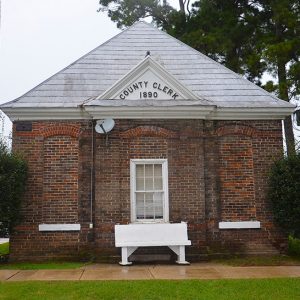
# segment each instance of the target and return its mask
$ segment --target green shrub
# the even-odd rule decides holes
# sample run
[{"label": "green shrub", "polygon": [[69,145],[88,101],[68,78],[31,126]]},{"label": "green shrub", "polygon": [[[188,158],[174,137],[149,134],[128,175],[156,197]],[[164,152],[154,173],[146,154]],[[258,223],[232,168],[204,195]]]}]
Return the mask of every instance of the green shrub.
[{"label": "green shrub", "polygon": [[289,236],[288,247],[288,251],[290,255],[295,256],[299,256],[300,258],[300,239],[296,238],[294,238],[291,236]]},{"label": "green shrub", "polygon": [[0,245],[0,256],[9,254],[9,242],[1,244]]},{"label": "green shrub", "polygon": [[300,237],[300,153],[279,159],[281,160],[275,162],[272,168],[270,176],[270,181],[269,198],[273,205],[273,210],[275,219],[278,223],[283,228],[294,237]]},{"label": "green shrub", "polygon": [[10,151],[7,146],[4,142],[0,140],[0,234],[5,235],[11,232],[16,224],[20,221],[21,215],[20,216],[21,198],[23,193],[25,189],[25,184],[27,176],[27,165],[21,156]]}]

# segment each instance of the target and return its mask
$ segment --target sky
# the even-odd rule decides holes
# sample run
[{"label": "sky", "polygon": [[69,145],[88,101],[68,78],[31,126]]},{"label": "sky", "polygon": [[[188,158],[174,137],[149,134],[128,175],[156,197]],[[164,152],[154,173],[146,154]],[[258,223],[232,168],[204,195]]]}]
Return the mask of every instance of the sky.
[{"label": "sky", "polygon": [[[25,0],[1,0],[0,51],[0,103],[10,101],[22,95],[29,90],[107,40],[119,32],[114,23],[103,13],[98,13],[98,0]],[[5,136],[10,132],[11,124],[6,119]]]},{"label": "sky", "polygon": [[[0,0],[1,7],[0,42],[0,104],[13,100],[22,95],[40,83],[107,40],[117,34],[119,30],[104,12],[96,12],[99,7],[97,0],[8,0]],[[6,116],[4,136],[11,132],[11,124]],[[169,1],[173,6],[178,7],[178,0]]]}]

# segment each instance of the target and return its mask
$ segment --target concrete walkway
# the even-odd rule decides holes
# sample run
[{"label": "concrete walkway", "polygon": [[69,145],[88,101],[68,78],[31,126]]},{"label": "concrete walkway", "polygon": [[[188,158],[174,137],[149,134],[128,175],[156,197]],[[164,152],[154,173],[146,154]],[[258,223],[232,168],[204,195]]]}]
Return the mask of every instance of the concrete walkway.
[{"label": "concrete walkway", "polygon": [[263,278],[290,277],[300,277],[300,266],[277,266],[255,267],[232,267],[219,264],[203,263],[194,263],[188,266],[168,265],[135,265],[128,267],[123,267],[118,265],[106,264],[97,264],[89,265],[79,269],[61,270],[0,270],[0,281],[30,281],[34,280],[41,281],[45,280],[52,281],[73,280],[71,281],[86,280],[142,280],[165,279],[179,280],[184,279],[212,279]]}]

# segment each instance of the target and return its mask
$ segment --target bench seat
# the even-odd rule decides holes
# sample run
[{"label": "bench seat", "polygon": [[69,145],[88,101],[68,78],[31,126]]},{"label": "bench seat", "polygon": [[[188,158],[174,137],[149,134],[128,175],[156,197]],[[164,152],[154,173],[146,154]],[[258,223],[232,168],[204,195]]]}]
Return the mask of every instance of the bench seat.
[{"label": "bench seat", "polygon": [[180,223],[171,223],[173,224],[165,223],[134,224],[122,225],[115,225],[115,247],[121,247],[122,251],[122,258],[121,265],[131,265],[127,258],[139,247],[144,247],[167,246],[176,253],[178,258],[177,261],[178,264],[189,264],[185,259],[185,246],[191,245],[191,241],[188,240],[187,229],[187,225],[184,221]]}]

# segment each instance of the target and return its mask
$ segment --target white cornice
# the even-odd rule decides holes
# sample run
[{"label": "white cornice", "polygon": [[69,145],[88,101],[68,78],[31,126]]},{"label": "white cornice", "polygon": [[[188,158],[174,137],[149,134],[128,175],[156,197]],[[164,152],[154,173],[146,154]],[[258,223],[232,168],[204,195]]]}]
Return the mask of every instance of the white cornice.
[{"label": "white cornice", "polygon": [[90,106],[84,107],[88,113],[95,119],[100,118],[105,118],[110,117],[118,119],[177,119],[206,119],[209,114],[215,109],[213,106],[185,106],[163,107],[108,107]]},{"label": "white cornice", "polygon": [[265,107],[259,108],[221,108],[223,107],[215,109],[212,114],[207,118],[213,120],[262,120],[279,119],[283,119],[292,114],[294,110],[294,107],[289,107],[269,108],[271,107],[263,108]]},{"label": "white cornice", "polygon": [[8,108],[1,108],[4,113],[8,115],[11,121],[26,120],[30,121],[41,120],[73,120],[96,119],[111,117],[117,119],[196,119],[219,120],[258,120],[283,119],[288,116],[293,112],[294,108],[217,108],[214,106],[203,106],[182,105],[178,106],[168,106],[158,107],[154,106],[136,107],[117,106],[111,107],[91,106],[87,106],[79,108]]},{"label": "white cornice", "polygon": [[26,120],[30,121],[41,120],[74,120],[87,119],[91,119],[91,116],[82,108],[76,108],[78,107],[70,108],[27,108],[29,107],[23,108],[8,108],[2,107],[1,110],[9,117],[11,121]]}]

